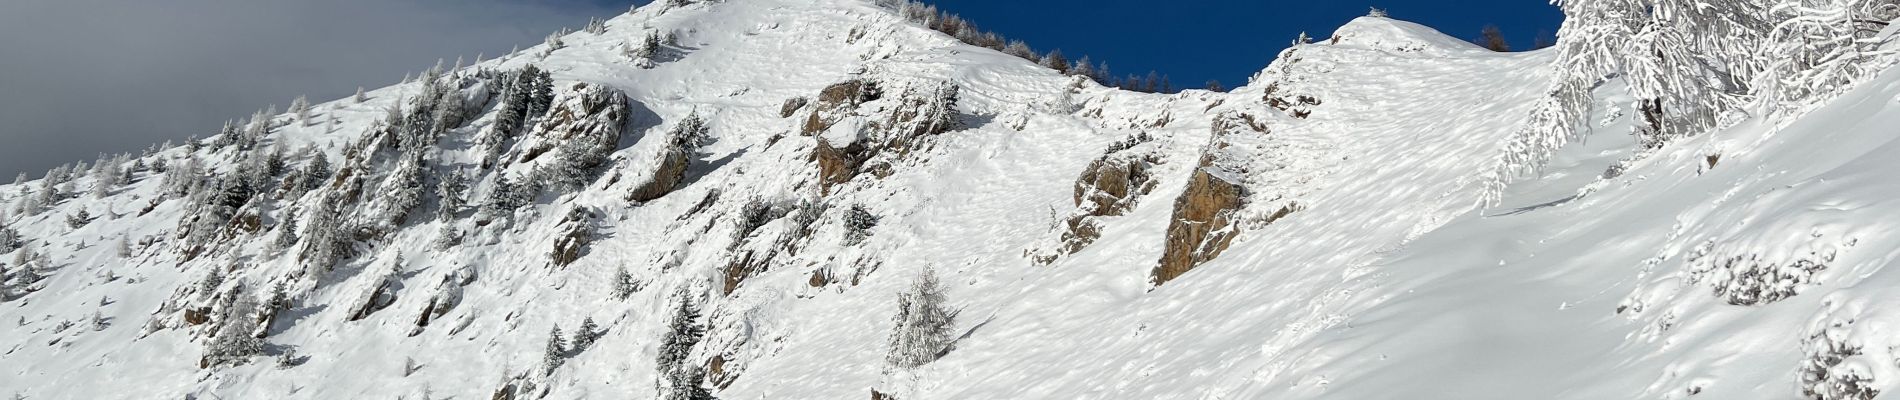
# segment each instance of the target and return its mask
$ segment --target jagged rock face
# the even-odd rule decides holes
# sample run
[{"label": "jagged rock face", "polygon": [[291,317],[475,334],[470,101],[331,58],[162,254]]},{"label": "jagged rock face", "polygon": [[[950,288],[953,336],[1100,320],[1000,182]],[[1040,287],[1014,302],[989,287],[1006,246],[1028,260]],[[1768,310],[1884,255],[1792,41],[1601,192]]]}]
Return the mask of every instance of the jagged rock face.
[{"label": "jagged rock face", "polygon": [[1238,234],[1233,217],[1243,207],[1244,188],[1211,173],[1204,167],[1196,170],[1190,179],[1186,190],[1175,202],[1171,221],[1168,228],[1164,253],[1151,275],[1152,284],[1159,286],[1184,274],[1195,267],[1220,255]]},{"label": "jagged rock face", "polygon": [[673,192],[684,179],[689,160],[687,153],[684,149],[669,148],[655,161],[657,165],[652,176],[647,180],[635,187],[627,196],[627,200],[634,202],[646,202],[658,199]]},{"label": "jagged rock face", "polygon": [[858,173],[861,161],[858,154],[862,152],[861,145],[854,143],[850,146],[842,149],[834,147],[827,141],[820,138],[814,147],[810,158],[818,167],[820,196],[831,194],[832,187],[846,183],[853,179]]},{"label": "jagged rock face", "polygon": [[1047,264],[1054,261],[1063,254],[1072,254],[1087,247],[1101,236],[1099,218],[1121,216],[1133,210],[1142,196],[1148,194],[1158,183],[1152,172],[1159,161],[1157,157],[1143,153],[1125,152],[1128,147],[1146,140],[1145,136],[1119,144],[1108,154],[1090,163],[1075,183],[1073,201],[1079,212],[1066,220],[1058,254],[1037,257],[1036,261]]},{"label": "jagged rock face", "polygon": [[[883,92],[876,82],[864,79],[853,79],[828,86],[823,89],[810,107],[812,111],[801,127],[800,133],[807,136],[816,135],[823,132],[851,113],[858,105],[880,99]],[[805,108],[805,103],[801,97],[788,101],[781,111],[782,115],[788,117],[798,108]]]}]

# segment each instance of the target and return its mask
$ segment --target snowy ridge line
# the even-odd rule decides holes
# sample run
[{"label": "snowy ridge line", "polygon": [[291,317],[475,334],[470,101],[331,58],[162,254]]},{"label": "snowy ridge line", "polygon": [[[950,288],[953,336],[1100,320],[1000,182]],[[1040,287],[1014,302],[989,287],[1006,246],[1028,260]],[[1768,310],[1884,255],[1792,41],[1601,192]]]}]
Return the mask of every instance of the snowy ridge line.
[{"label": "snowy ridge line", "polygon": [[[266,111],[211,138],[66,168],[0,190],[0,394],[32,398],[816,398],[1343,399],[1600,398],[1873,399],[1900,375],[1893,344],[1896,235],[1891,126],[1900,126],[1900,77],[1877,74],[1779,119],[1744,118],[1719,131],[1648,147],[1643,136],[1603,135],[1549,149],[1541,175],[1487,188],[1486,174],[1568,73],[1551,73],[1567,50],[1493,54],[1416,24],[1373,16],[1356,19],[1328,38],[1290,48],[1246,85],[1227,92],[1140,93],[1111,88],[909,22],[891,2],[759,0],[655,3],[503,57],[432,70],[409,82],[330,102]],[[1655,89],[1620,78],[1591,84],[1574,119],[1599,132],[1625,132],[1649,123],[1634,104]]]}]

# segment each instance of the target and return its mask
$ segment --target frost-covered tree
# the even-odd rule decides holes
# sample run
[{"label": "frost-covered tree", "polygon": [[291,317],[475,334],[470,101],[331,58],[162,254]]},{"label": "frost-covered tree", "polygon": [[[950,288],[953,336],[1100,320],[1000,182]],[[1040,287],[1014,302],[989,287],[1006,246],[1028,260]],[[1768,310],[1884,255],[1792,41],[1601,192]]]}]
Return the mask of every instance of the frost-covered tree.
[{"label": "frost-covered tree", "polygon": [[290,104],[290,110],[297,122],[305,126],[311,125],[310,116],[310,105],[306,97],[300,95],[292,100]]},{"label": "frost-covered tree", "polygon": [[[616,268],[613,280],[610,296],[618,300],[623,300],[627,298],[636,291],[637,285],[633,277],[623,264]],[[0,246],[4,246],[4,242],[0,242]],[[0,247],[0,251],[6,248]]]},{"label": "frost-covered tree", "polygon": [[440,227],[435,241],[432,243],[433,247],[439,251],[449,249],[461,244],[464,238],[462,232],[451,223],[444,222]]},{"label": "frost-covered tree", "polygon": [[1482,28],[1480,37],[1475,43],[1489,50],[1496,52],[1507,52],[1512,50],[1498,25],[1487,25]]},{"label": "frost-covered tree", "polygon": [[944,288],[932,268],[926,268],[906,291],[899,294],[897,300],[897,312],[893,318],[894,326],[889,339],[889,350],[886,359],[891,365],[904,368],[914,368],[934,361],[949,349],[955,338],[953,330],[956,313],[949,308]]},{"label": "frost-covered tree", "polygon": [[1628,83],[1638,111],[1635,135],[1643,148],[1657,148],[1670,141],[1709,130],[1743,103],[1750,91],[1746,84],[1761,69],[1757,49],[1765,32],[1759,0],[1704,2],[1692,0],[1564,0],[1557,2],[1567,17],[1559,31],[1557,62],[1552,63],[1554,79],[1547,96],[1534,107],[1530,121],[1511,136],[1499,161],[1485,176],[1484,202],[1494,203],[1506,182],[1538,171],[1555,151],[1582,134],[1583,120],[1594,102],[1592,92],[1603,80],[1619,75]]},{"label": "frost-covered tree", "polygon": [[24,242],[18,231],[12,227],[6,226],[7,221],[0,218],[0,253],[4,253],[11,252],[24,246]]},{"label": "frost-covered tree", "polygon": [[1102,74],[1096,68],[1096,67],[1088,56],[1085,55],[1075,62],[1067,71],[1072,75],[1091,78],[1099,81]]},{"label": "frost-covered tree", "polygon": [[465,195],[468,189],[468,180],[463,172],[459,170],[443,175],[438,182],[436,189],[436,194],[439,201],[436,218],[445,221],[453,220],[457,212],[466,205]]},{"label": "frost-covered tree", "polygon": [[861,243],[872,235],[870,230],[878,224],[879,218],[860,205],[854,204],[842,215],[842,222],[846,229],[845,240],[845,245],[855,245]]},{"label": "frost-covered tree", "polygon": [[326,181],[330,179],[334,173],[326,155],[319,151],[315,151],[311,148],[312,158],[304,168],[302,173],[305,190],[312,190],[322,187]]},{"label": "frost-covered tree", "polygon": [[[121,236],[117,241],[115,248],[116,256],[122,259],[129,258],[133,255],[133,250],[128,238]],[[0,240],[4,240],[4,238],[0,236]]]},{"label": "frost-covered tree", "polygon": [[297,217],[294,212],[286,215],[283,221],[279,224],[276,235],[272,243],[271,247],[273,251],[282,251],[293,247],[300,239],[297,234],[298,228]]},{"label": "frost-covered tree", "polygon": [[676,295],[677,307],[661,337],[659,350],[656,362],[657,370],[662,376],[675,376],[685,370],[693,347],[697,345],[705,334],[705,327],[698,322],[700,313],[690,296],[683,291]]},{"label": "frost-covered tree", "polygon": [[352,96],[352,101],[359,104],[365,102],[367,98],[363,87],[359,86],[355,92]]},{"label": "frost-covered tree", "polygon": [[1003,50],[1006,54],[1034,62],[1040,62],[1040,56],[1031,48],[1025,43],[1021,41],[1011,41]]},{"label": "frost-covered tree", "polygon": [[568,356],[568,350],[566,342],[557,324],[550,332],[548,341],[545,348],[543,360],[544,374],[550,375],[559,367],[564,364]]},{"label": "frost-covered tree", "polygon": [[[559,157],[550,164],[549,180],[557,190],[569,192],[583,188],[595,180],[603,166],[607,164],[612,153],[616,148],[621,135],[620,127],[616,124],[607,124],[611,126],[599,126],[595,129],[579,132],[561,143]],[[624,97],[612,96],[619,101],[624,101]]]},{"label": "frost-covered tree", "polygon": [[226,313],[226,320],[219,329],[217,334],[207,345],[203,358],[203,365],[214,368],[222,366],[239,365],[248,362],[251,357],[262,354],[263,350],[263,341],[254,336],[260,325],[258,317],[260,311],[258,302],[250,295],[236,294],[236,300]]},{"label": "frost-covered tree", "polygon": [[701,385],[705,378],[705,371],[703,367],[693,365],[685,367],[682,371],[667,376],[668,389],[662,398],[666,400],[711,400],[716,399],[708,389]]},{"label": "frost-covered tree", "polygon": [[493,217],[508,215],[523,207],[532,203],[539,190],[533,180],[518,183],[504,176],[498,176],[490,188],[485,201],[481,206],[481,213],[486,216]]},{"label": "frost-covered tree", "polygon": [[602,332],[600,331],[598,326],[591,317],[586,317],[574,333],[574,337],[571,348],[571,353],[580,353],[591,347],[600,337]]},{"label": "frost-covered tree", "polygon": [[162,183],[163,192],[168,196],[176,198],[191,198],[204,186],[204,168],[202,163],[195,155],[187,154],[183,163],[168,168],[163,178]]},{"label": "frost-covered tree", "polygon": [[426,167],[421,154],[409,152],[379,186],[379,191],[382,195],[380,200],[382,213],[377,216],[378,220],[388,224],[401,224],[415,208],[421,204],[426,190],[424,182]]},{"label": "frost-covered tree", "polygon": [[696,152],[702,147],[711,143],[710,128],[697,113],[693,112],[676,125],[669,133],[667,137],[672,147],[678,148],[690,153]]},{"label": "frost-covered tree", "polygon": [[324,199],[313,204],[315,208],[305,213],[306,222],[303,228],[303,245],[298,258],[305,263],[312,273],[328,272],[336,262],[352,254],[353,246],[350,234],[342,223],[336,203],[333,199]]},{"label": "frost-covered tree", "polygon": [[1059,73],[1067,73],[1070,67],[1069,62],[1059,49],[1051,51],[1042,57],[1039,62],[1042,66],[1056,70]]},{"label": "frost-covered tree", "polygon": [[528,101],[528,116],[536,117],[548,112],[553,100],[553,81],[549,72],[543,69],[530,65],[522,69],[522,82]]},{"label": "frost-covered tree", "polygon": [[[212,138],[211,146],[214,151],[220,150],[226,147],[236,144],[240,139],[240,133],[235,121],[227,119],[224,123],[218,134]],[[195,137],[187,140],[187,144],[189,152],[197,152],[199,145]]]},{"label": "frost-covered tree", "polygon": [[1796,112],[1815,100],[1823,100],[1841,92],[1890,64],[1892,54],[1876,51],[1885,41],[1877,33],[1896,16],[1879,14],[1900,11],[1900,7],[1885,1],[1867,0],[1763,0],[1768,2],[1766,9],[1771,26],[1761,50],[1761,59],[1765,61],[1764,69],[1755,82],[1759,90],[1758,104],[1768,113],[1777,114]]},{"label": "frost-covered tree", "polygon": [[225,281],[225,278],[222,270],[218,268],[211,268],[199,281],[196,288],[196,292],[199,296],[208,298],[214,296]]},{"label": "frost-covered tree", "polygon": [[545,49],[542,56],[550,55],[553,51],[565,48],[565,44],[561,37],[563,33],[559,32],[549,34],[544,41]]},{"label": "frost-covered tree", "polygon": [[662,44],[662,39],[657,31],[651,31],[646,35],[641,44],[635,51],[634,56],[639,58],[651,60],[656,58],[659,54]]},{"label": "frost-covered tree", "polygon": [[[592,17],[584,27],[584,31],[588,33],[598,35],[606,33],[607,28],[605,21],[597,17]],[[458,66],[460,62],[458,58]]]}]

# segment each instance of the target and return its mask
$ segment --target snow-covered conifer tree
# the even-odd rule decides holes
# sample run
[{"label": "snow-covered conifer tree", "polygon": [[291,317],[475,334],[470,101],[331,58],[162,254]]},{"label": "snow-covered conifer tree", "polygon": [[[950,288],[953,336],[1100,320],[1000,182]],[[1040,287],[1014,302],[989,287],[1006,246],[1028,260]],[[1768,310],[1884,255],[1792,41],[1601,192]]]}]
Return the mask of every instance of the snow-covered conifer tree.
[{"label": "snow-covered conifer tree", "polygon": [[263,341],[255,337],[254,333],[259,327],[258,320],[259,304],[251,295],[237,294],[237,299],[226,313],[226,320],[219,329],[217,335],[207,345],[203,359],[203,364],[209,367],[214,367],[243,364],[252,357],[261,354],[263,350]]},{"label": "snow-covered conifer tree", "polygon": [[551,374],[564,363],[568,355],[568,351],[566,343],[557,324],[550,332],[548,341],[545,348],[543,360],[544,374]]},{"label": "snow-covered conifer tree", "polygon": [[311,124],[310,119],[310,105],[306,97],[301,95],[292,100],[290,106],[290,110],[298,123],[307,126]]},{"label": "snow-covered conifer tree", "polygon": [[305,213],[303,244],[299,257],[313,273],[328,272],[335,262],[349,255],[351,250],[350,237],[340,220],[341,216],[337,214],[335,201],[325,199],[314,204],[315,208]]},{"label": "snow-covered conifer tree", "polygon": [[953,326],[956,313],[949,309],[945,292],[933,269],[926,267],[907,291],[899,294],[897,301],[898,309],[893,319],[895,324],[889,340],[890,346],[886,359],[892,366],[912,368],[934,361],[949,349],[954,339]]},{"label": "snow-covered conifer tree", "polygon": [[436,194],[439,201],[436,216],[438,220],[447,221],[453,220],[456,213],[465,206],[466,201],[464,196],[468,188],[468,181],[463,172],[459,170],[444,174],[440,179],[436,188]]},{"label": "snow-covered conifer tree", "polygon": [[673,376],[682,371],[687,364],[692,348],[697,345],[705,333],[705,328],[698,321],[700,314],[689,295],[682,291],[676,295],[678,306],[662,336],[657,359],[657,369],[662,376]]},{"label": "snow-covered conifer tree", "polygon": [[1059,49],[1049,52],[1040,59],[1039,63],[1045,67],[1053,69],[1060,73],[1067,73],[1070,67],[1069,62]]},{"label": "snow-covered conifer tree", "polygon": [[601,334],[599,327],[591,317],[586,317],[574,333],[574,337],[571,348],[571,353],[580,353],[591,347],[594,342],[598,340]]},{"label": "snow-covered conifer tree", "polygon": [[[619,265],[616,269],[612,283],[612,291],[609,295],[616,299],[625,299],[631,295],[636,289],[636,283],[633,278],[624,265]],[[4,245],[4,243],[0,243],[0,247]],[[1,240],[5,237],[0,237]]]},{"label": "snow-covered conifer tree", "polygon": [[860,205],[853,204],[842,216],[844,225],[846,229],[845,240],[845,245],[855,245],[860,243],[871,235],[870,229],[874,228],[878,223],[879,218]]},{"label": "snow-covered conifer tree", "polygon": [[1022,41],[1016,40],[1009,43],[1005,48],[1004,53],[1013,56],[1034,62],[1040,62],[1040,58],[1035,51]]},{"label": "snow-covered conifer tree", "polygon": [[333,172],[327,157],[323,153],[312,151],[312,158],[303,170],[303,176],[306,190],[319,188],[328,180],[332,177]]},{"label": "snow-covered conifer tree", "polygon": [[282,251],[292,247],[300,240],[297,234],[298,228],[297,217],[295,213],[288,213],[277,229],[277,234],[272,242],[272,249],[275,251]]}]

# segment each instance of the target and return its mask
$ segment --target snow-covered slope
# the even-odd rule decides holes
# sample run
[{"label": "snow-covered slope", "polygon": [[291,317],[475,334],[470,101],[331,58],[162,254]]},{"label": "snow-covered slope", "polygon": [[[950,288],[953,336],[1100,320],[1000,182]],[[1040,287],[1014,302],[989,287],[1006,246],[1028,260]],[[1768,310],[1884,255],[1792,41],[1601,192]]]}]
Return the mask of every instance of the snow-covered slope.
[{"label": "snow-covered slope", "polygon": [[[285,148],[290,171],[322,154],[339,176],[254,196],[212,235],[188,222],[218,200],[170,197],[169,175],[146,168],[102,198],[86,194],[99,177],[75,177],[68,197],[31,216],[13,211],[44,190],[39,180],[0,187],[0,204],[29,247],[3,259],[12,287],[0,311],[0,394],[39,398],[488,398],[511,386],[528,398],[658,398],[667,392],[654,364],[681,299],[698,304],[709,331],[685,362],[709,368],[706,384],[721,398],[946,398],[1414,399],[1793,398],[1812,388],[1889,387],[1900,375],[1892,312],[1880,308],[1898,282],[1883,269],[1895,259],[1893,152],[1900,78],[1885,77],[1785,127],[1753,122],[1672,145],[1601,179],[1634,146],[1614,133],[1568,147],[1542,177],[1512,185],[1500,207],[1477,209],[1481,175],[1542,92],[1549,53],[1492,53],[1410,22],[1361,17],[1320,43],[1294,47],[1244,86],[1229,93],[1142,94],[1113,90],[905,22],[895,12],[858,0],[757,0],[642,8],[585,31],[442,77],[477,109],[421,152],[385,115],[429,94],[419,81],[313,106],[308,122],[281,114],[254,149]],[[926,268],[941,275],[957,317],[955,347],[921,368],[895,368],[885,361],[898,295]],[[200,366],[233,311],[283,285],[286,305],[262,328],[263,354]],[[531,64],[552,74],[553,101],[517,136],[502,136],[509,74]],[[215,178],[256,175],[238,145],[166,148],[137,161],[179,168],[197,158]],[[310,262],[317,231],[280,246],[281,226],[312,226],[323,210],[342,211],[338,240],[356,253],[332,266]],[[599,323],[600,339],[551,368],[543,357],[552,328],[572,336],[585,318]],[[438,181],[469,176],[468,206],[439,217]],[[1605,105],[1592,114],[1598,130],[1625,130],[1628,112]],[[499,206],[508,185],[545,186],[521,207]],[[678,38],[649,58],[628,56],[651,33]],[[601,167],[582,162],[587,138],[612,145]],[[709,128],[708,141],[679,140],[680,127],[699,119]],[[850,227],[854,207],[877,217],[868,231]],[[568,165],[599,175],[567,187]],[[401,188],[418,179],[428,193],[404,201]],[[1614,83],[1598,90],[1606,100],[1623,95]],[[98,219],[68,222],[83,209]]]}]

